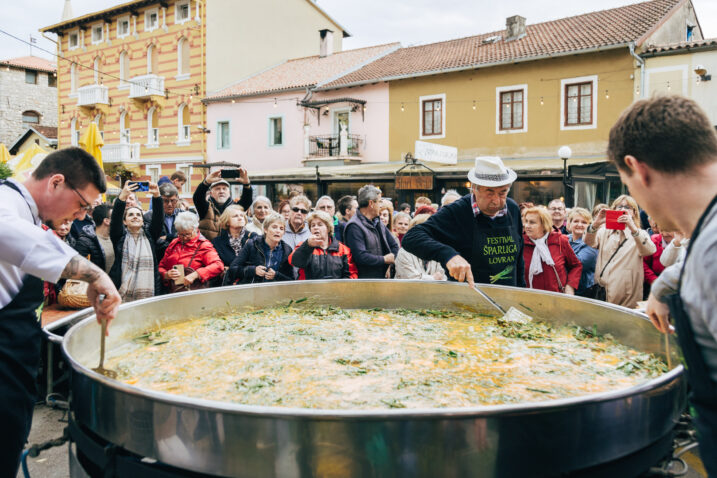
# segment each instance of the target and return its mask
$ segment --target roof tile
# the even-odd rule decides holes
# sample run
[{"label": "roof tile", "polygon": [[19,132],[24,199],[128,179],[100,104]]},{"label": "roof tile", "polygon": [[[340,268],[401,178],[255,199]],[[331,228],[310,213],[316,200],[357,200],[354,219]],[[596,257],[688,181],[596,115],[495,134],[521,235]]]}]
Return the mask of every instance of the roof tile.
[{"label": "roof tile", "polygon": [[248,78],[208,96],[208,100],[219,100],[225,98],[266,94],[298,88],[311,87],[350,71],[366,62],[385,54],[399,47],[399,43],[387,44],[339,52],[325,57],[319,57],[318,55],[290,60]]},{"label": "roof tile", "polygon": [[[505,29],[469,37],[412,47],[402,48],[355,71],[324,85],[321,89],[336,88],[352,84],[379,81],[400,77],[436,72],[443,70],[475,67],[528,59],[545,55],[564,53],[639,41],[657,25],[683,0],[655,0],[526,26],[526,36],[512,41],[505,41]],[[502,37],[497,41],[484,43],[485,40],[497,36]]]},{"label": "roof tile", "polygon": [[48,72],[56,72],[56,65],[48,60],[39,57],[31,56],[27,56],[25,57],[21,57],[0,61],[0,65],[5,66],[10,66],[20,68],[30,69]]}]

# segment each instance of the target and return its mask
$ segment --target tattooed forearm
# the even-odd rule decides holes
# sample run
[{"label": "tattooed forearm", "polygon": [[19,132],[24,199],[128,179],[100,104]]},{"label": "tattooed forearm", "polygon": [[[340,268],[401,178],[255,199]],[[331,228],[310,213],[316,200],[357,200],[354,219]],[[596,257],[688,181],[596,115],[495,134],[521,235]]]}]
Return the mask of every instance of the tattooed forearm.
[{"label": "tattooed forearm", "polygon": [[100,268],[88,260],[78,255],[76,255],[71,259],[62,273],[60,278],[67,279],[73,279],[80,280],[91,283],[98,279],[103,272]]}]

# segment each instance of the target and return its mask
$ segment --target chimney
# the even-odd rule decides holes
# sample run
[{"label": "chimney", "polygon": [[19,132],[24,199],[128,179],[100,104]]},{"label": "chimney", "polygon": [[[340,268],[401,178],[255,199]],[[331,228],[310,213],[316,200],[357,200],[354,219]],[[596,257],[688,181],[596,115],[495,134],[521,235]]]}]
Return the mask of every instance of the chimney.
[{"label": "chimney", "polygon": [[526,18],[518,15],[517,15],[506,18],[506,36],[505,41],[509,41],[516,40],[522,38],[526,36]]},{"label": "chimney", "polygon": [[74,18],[74,17],[71,4],[71,0],[65,0],[64,6],[63,9],[61,21],[63,22],[71,19]]},{"label": "chimney", "polygon": [[324,57],[329,56],[333,53],[333,31],[328,29],[319,30],[320,34],[320,57]]}]

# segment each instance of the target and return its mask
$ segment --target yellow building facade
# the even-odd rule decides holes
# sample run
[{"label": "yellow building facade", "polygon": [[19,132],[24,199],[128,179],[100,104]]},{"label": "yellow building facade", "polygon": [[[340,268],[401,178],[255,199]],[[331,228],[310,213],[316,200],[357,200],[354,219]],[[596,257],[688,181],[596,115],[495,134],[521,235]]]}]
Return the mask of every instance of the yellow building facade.
[{"label": "yellow building facade", "polygon": [[120,164],[134,172],[134,179],[155,180],[181,169],[192,179],[180,193],[185,197],[191,197],[191,184],[201,180],[201,173],[193,174],[192,164],[202,162],[205,156],[204,133],[193,125],[204,125],[205,110],[200,100],[205,92],[205,30],[206,18],[203,3],[195,0],[176,0],[169,2],[131,1],[114,8],[76,18],[42,29],[58,34],[58,53],[62,58],[58,63],[59,147],[75,145],[90,123],[96,122],[104,137],[103,160],[107,171]]}]

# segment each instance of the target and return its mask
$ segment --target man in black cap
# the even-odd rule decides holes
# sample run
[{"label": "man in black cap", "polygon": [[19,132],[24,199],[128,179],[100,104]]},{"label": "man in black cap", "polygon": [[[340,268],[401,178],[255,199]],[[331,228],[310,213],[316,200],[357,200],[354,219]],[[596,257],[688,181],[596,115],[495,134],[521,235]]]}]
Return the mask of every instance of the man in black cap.
[{"label": "man in black cap", "polygon": [[474,282],[525,287],[521,217],[517,203],[507,197],[511,185],[517,176],[513,169],[506,168],[499,157],[477,157],[475,161],[475,167],[468,172],[468,178],[472,184],[471,193],[442,208],[425,222],[410,229],[403,238],[402,247],[423,260],[439,261],[455,281],[467,281],[473,287]]},{"label": "man in black cap", "polygon": [[[225,208],[234,203],[231,194],[229,183],[221,177],[221,170],[217,170],[208,175],[197,188],[193,195],[193,201],[200,218],[199,231],[209,240],[214,239],[220,233],[219,219]],[[252,205],[252,190],[247,172],[244,168],[240,168],[238,181],[244,186],[238,204],[246,210]],[[209,199],[207,199],[207,191],[209,191]]]}]

